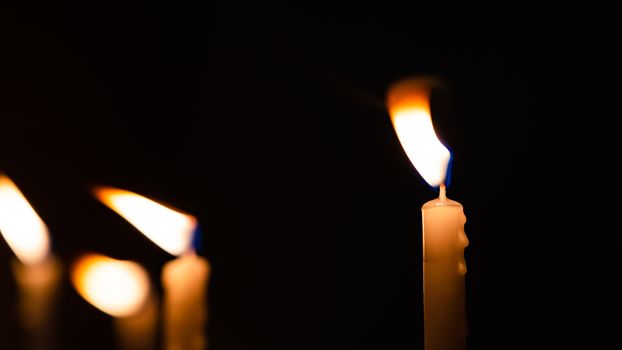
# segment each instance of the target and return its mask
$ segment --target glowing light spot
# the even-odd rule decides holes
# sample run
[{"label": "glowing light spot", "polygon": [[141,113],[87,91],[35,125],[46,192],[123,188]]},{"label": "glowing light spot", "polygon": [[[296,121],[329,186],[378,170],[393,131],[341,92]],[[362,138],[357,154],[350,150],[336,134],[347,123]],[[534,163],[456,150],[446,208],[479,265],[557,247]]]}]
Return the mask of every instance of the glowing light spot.
[{"label": "glowing light spot", "polygon": [[136,313],[145,303],[149,294],[150,285],[147,272],[135,262],[117,260],[102,255],[90,254],[77,261],[72,269],[71,276],[74,287],[83,298],[91,304],[107,314],[118,317],[129,316]]}]

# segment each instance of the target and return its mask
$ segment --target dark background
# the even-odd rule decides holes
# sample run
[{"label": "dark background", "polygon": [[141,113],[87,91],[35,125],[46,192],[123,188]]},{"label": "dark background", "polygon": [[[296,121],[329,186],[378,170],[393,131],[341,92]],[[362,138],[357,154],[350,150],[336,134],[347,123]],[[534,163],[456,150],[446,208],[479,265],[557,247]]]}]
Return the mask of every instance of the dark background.
[{"label": "dark background", "polygon": [[[614,95],[606,84],[613,79],[613,21],[583,9],[527,7],[469,8],[384,5],[322,8],[232,5],[227,6],[106,2],[93,4],[56,2],[36,7],[6,5],[0,13],[0,168],[16,182],[51,230],[55,252],[68,264],[81,252],[92,251],[144,263],[157,283],[161,266],[171,258],[89,195],[90,186],[101,184],[125,188],[171,204],[199,217],[204,236],[200,253],[212,262],[213,274],[209,289],[210,320],[207,330],[211,349],[423,349],[420,205],[438,195],[417,174],[398,143],[382,101],[390,83],[412,75],[434,75],[449,85],[449,103],[434,104],[436,131],[453,151],[453,174],[448,196],[464,204],[467,220],[467,307],[470,328],[469,349],[620,349],[619,226],[609,224],[615,216],[605,194],[614,186],[616,157],[604,154],[616,137],[604,136],[618,112],[604,105]],[[54,346],[59,349],[114,349],[112,319],[85,303],[64,280]],[[13,314],[16,292],[8,262],[14,257],[4,242],[0,246],[0,348],[20,349],[24,336]]]}]

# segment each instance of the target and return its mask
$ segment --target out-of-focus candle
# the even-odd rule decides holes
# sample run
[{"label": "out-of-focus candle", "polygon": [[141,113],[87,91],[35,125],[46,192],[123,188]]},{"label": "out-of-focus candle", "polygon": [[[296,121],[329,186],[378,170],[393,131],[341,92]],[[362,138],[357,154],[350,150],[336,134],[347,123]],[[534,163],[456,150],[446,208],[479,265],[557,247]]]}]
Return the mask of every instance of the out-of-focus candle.
[{"label": "out-of-focus candle", "polygon": [[198,350],[207,348],[204,326],[207,320],[206,305],[207,281],[210,271],[210,267],[206,260],[193,253],[189,252],[175,259],[164,266],[162,273],[162,283],[166,293],[164,301],[165,318],[164,329],[166,350],[186,349]]},{"label": "out-of-focus candle", "polygon": [[0,174],[0,232],[9,246],[18,258],[12,261],[12,269],[19,289],[17,309],[21,323],[27,333],[26,344],[28,348],[40,350],[53,348],[54,322],[54,307],[62,272],[60,261],[50,252],[50,241],[47,227],[14,183],[5,174]]},{"label": "out-of-focus candle", "polygon": [[178,257],[165,264],[162,270],[162,283],[164,291],[164,342],[166,350],[204,350],[207,346],[207,338],[205,334],[205,327],[207,320],[207,312],[206,297],[211,268],[207,260],[196,254],[192,244],[197,228],[197,220],[193,216],[185,214],[132,192],[113,188],[101,187],[94,190],[97,198],[120,215],[161,248],[171,254]]},{"label": "out-of-focus candle", "polygon": [[466,273],[464,250],[469,243],[464,231],[466,219],[461,204],[446,198],[444,183],[450,158],[450,152],[437,138],[431,119],[429,98],[430,90],[435,82],[430,80],[412,79],[397,83],[390,88],[387,100],[390,116],[399,139],[406,153],[417,170],[428,184],[434,187],[440,187],[440,197],[424,204],[422,208],[423,238],[424,312],[424,341],[426,350],[465,350],[467,333],[466,324],[464,277]]},{"label": "out-of-focus candle", "polygon": [[97,254],[88,254],[78,259],[73,265],[71,273],[71,280],[77,292],[88,302],[100,310],[114,317],[115,329],[120,350],[143,350],[154,349],[157,324],[157,304],[153,295],[147,272],[137,262],[118,260]]}]

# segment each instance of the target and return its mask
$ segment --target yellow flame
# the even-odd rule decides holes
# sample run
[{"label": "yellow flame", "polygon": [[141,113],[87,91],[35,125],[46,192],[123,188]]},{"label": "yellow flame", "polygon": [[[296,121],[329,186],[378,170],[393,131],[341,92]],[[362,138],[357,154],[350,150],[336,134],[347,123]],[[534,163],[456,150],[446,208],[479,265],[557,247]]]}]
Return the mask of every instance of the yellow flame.
[{"label": "yellow flame", "polygon": [[407,80],[391,87],[388,94],[387,102],[392,122],[399,140],[411,162],[426,182],[432,186],[438,186],[444,183],[450,158],[450,152],[439,140],[435,133],[431,118],[429,98],[429,89],[428,85],[417,80]]},{"label": "yellow flame", "polygon": [[193,216],[181,213],[147,198],[132,192],[120,189],[105,187],[95,188],[95,195],[100,201],[124,218],[146,236],[164,250],[173,255],[180,255],[188,251],[191,247],[194,231],[198,222]]},{"label": "yellow flame", "polygon": [[36,264],[45,260],[49,253],[50,247],[48,230],[45,224],[37,214],[15,184],[5,174],[0,174],[0,232],[19,260],[25,264]]},{"label": "yellow flame", "polygon": [[120,317],[132,316],[143,307],[150,292],[150,286],[147,272],[136,262],[118,260],[96,254],[89,254],[76,261],[72,268],[71,279],[75,288],[82,297],[91,304],[109,315]]}]

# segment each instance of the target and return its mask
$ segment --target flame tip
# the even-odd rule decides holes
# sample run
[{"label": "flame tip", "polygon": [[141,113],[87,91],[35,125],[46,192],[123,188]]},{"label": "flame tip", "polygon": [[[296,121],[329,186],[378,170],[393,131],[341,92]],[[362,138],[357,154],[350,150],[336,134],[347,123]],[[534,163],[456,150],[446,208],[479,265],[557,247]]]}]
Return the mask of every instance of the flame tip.
[{"label": "flame tip", "polygon": [[448,166],[451,155],[448,149],[440,141],[434,130],[431,118],[430,103],[430,90],[436,86],[442,86],[442,82],[438,79],[427,77],[418,77],[398,81],[389,88],[387,95],[387,105],[394,128],[404,150],[419,173],[429,185],[435,187],[446,180]]},{"label": "flame tip", "polygon": [[192,215],[184,213],[178,210],[133,192],[116,188],[104,187],[96,196],[100,201],[121,216],[148,238],[161,248],[171,254],[177,256],[182,254],[192,247],[193,236],[198,224],[197,218]]}]

